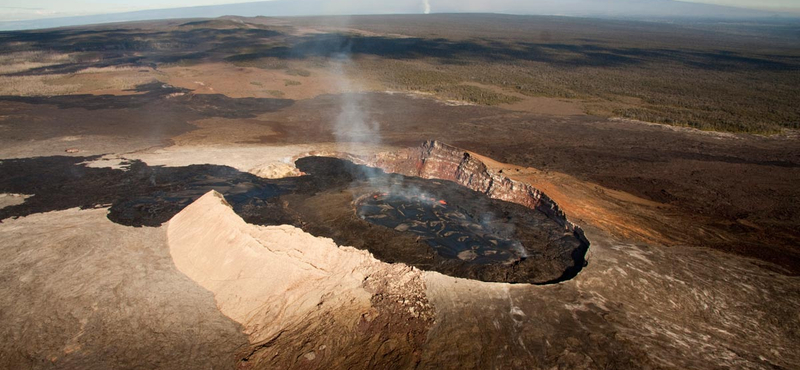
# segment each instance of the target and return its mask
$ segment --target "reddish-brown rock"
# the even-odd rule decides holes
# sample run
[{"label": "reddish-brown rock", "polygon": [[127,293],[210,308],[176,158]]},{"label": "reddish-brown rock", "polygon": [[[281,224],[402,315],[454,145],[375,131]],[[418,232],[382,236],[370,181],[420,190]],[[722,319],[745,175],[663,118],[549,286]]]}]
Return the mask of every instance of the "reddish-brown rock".
[{"label": "reddish-brown rock", "polygon": [[509,178],[500,173],[496,173],[488,168],[485,164],[465,151],[456,147],[436,141],[428,141],[417,147],[394,152],[379,154],[367,161],[368,165],[380,168],[387,172],[396,173],[430,179],[439,179],[453,181],[473,190],[481,192],[492,198],[523,205],[527,207],[541,211],[564,226],[567,230],[572,231],[584,242],[588,243],[581,228],[568,220],[556,203],[541,191],[529,185]]}]

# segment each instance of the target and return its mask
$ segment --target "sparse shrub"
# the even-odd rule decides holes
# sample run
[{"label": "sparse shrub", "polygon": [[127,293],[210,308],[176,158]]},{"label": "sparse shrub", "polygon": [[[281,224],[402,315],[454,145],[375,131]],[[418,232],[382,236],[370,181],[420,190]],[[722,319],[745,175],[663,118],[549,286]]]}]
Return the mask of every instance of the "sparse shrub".
[{"label": "sparse shrub", "polygon": [[311,76],[311,72],[307,70],[299,68],[291,68],[286,71],[286,74],[292,76],[307,77]]},{"label": "sparse shrub", "polygon": [[521,98],[493,92],[479,87],[467,85],[450,85],[433,89],[436,95],[447,99],[463,101],[471,103],[491,106],[496,105],[513,103],[521,101]]},{"label": "sparse shrub", "polygon": [[33,50],[35,51],[24,51],[5,54],[0,53],[0,75],[5,74],[9,74],[23,72],[38,68],[48,67],[53,65],[70,63],[74,61],[73,56],[66,53],[59,53]]},{"label": "sparse shrub", "polygon": [[60,76],[44,76],[38,75],[36,76],[0,76],[0,95],[25,96],[50,96],[71,94],[77,92],[80,86],[72,84],[52,84],[51,82]]},{"label": "sparse shrub", "polygon": [[276,70],[285,69],[289,67],[289,65],[287,61],[277,58],[272,57],[262,58],[243,58],[239,55],[227,58],[225,59],[237,66],[242,67],[249,67],[272,70]]}]

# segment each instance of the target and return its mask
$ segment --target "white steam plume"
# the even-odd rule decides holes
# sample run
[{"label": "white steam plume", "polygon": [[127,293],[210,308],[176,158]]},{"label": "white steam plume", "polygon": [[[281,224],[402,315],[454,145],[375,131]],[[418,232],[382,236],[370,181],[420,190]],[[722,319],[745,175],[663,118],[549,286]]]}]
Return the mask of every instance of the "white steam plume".
[{"label": "white steam plume", "polygon": [[349,53],[342,53],[332,64],[332,70],[341,93],[340,98],[341,109],[334,123],[334,135],[338,146],[338,150],[354,154],[360,153],[363,146],[367,146],[381,144],[380,123],[371,119],[365,111],[369,105],[367,94],[359,92],[360,88],[354,84],[352,80],[348,78],[346,68],[352,63]]},{"label": "white steam plume", "polygon": [[423,0],[424,4],[424,14],[430,14],[431,10],[430,0]]},{"label": "white steam plume", "polygon": [[[307,55],[316,55],[325,56],[329,73],[334,77],[334,83],[337,93],[335,97],[338,101],[340,110],[335,117],[330,117],[332,131],[336,144],[337,151],[353,154],[363,154],[365,148],[376,146],[381,143],[380,124],[370,117],[370,97],[359,84],[357,79],[352,78],[351,73],[358,73],[352,57],[354,36],[343,31],[339,32],[334,31],[323,35],[310,36],[308,40],[298,52],[300,56]],[[326,19],[323,26],[341,30],[346,30],[350,28],[350,18],[345,16]]]}]

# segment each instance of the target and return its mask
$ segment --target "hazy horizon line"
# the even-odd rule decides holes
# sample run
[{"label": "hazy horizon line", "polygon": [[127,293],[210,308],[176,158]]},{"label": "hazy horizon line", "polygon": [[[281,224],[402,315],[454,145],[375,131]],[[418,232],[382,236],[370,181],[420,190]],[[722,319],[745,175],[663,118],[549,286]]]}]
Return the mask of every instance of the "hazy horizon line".
[{"label": "hazy horizon line", "polygon": [[[191,5],[183,6],[159,6],[125,10],[104,11],[81,13],[52,13],[52,15],[45,15],[38,17],[29,17],[6,19],[0,18],[0,23],[21,22],[28,22],[32,21],[95,16],[114,15],[152,11],[198,8],[232,6],[265,2],[272,2],[277,0],[259,0],[251,1],[244,0],[235,2],[224,2],[216,4]],[[776,6],[754,6],[750,7],[735,5],[722,4],[691,0],[671,0],[676,2],[692,4],[706,5],[726,8],[730,8],[768,12],[776,12],[791,13],[796,16],[800,16],[800,6],[796,7]],[[25,9],[47,11],[43,8],[35,8],[15,6],[0,6],[0,9]],[[457,11],[437,12],[434,8],[430,13],[487,13],[484,11],[473,12],[471,11]],[[497,12],[501,14],[535,15],[534,13],[526,12]],[[558,15],[556,14],[540,14],[543,15]],[[410,12],[402,14],[416,14]],[[421,15],[425,11],[420,11]],[[685,17],[691,17],[690,14]]]},{"label": "hazy horizon line", "polygon": [[[257,7],[259,3],[285,2],[276,0],[265,1],[261,0],[211,5],[200,5],[90,14],[27,19],[23,20],[0,20],[0,31],[11,31],[83,26],[128,22],[204,18],[210,19],[229,16],[253,17],[257,16],[280,17],[341,16],[374,15],[424,15],[427,8],[422,8],[418,11],[411,11],[411,7],[387,7],[388,11],[384,12],[375,8],[341,7],[335,10],[306,9],[301,7],[286,7],[268,14],[241,11],[248,6]],[[430,14],[492,14],[534,16],[557,16],[602,19],[615,19],[649,21],[712,20],[795,21],[800,21],[800,8],[793,11],[762,10],[679,0],[672,0],[673,3],[691,4],[706,8],[704,14],[677,14],[674,9],[660,13],[643,11],[641,6],[627,13],[611,8],[591,8],[580,11],[555,11],[553,7],[547,10],[547,2],[553,0],[543,0],[544,7],[541,12],[518,10],[502,6],[502,0],[498,1],[497,11],[487,11],[485,7],[459,10],[451,5],[449,9],[445,0],[441,0],[445,5],[440,7],[441,11],[432,10]],[[707,9],[721,9],[716,15]],[[745,14],[751,10],[756,13],[750,17]],[[231,13],[226,13],[225,7],[231,7]],[[262,4],[267,7],[280,5]],[[185,9],[186,13],[176,13]]]}]

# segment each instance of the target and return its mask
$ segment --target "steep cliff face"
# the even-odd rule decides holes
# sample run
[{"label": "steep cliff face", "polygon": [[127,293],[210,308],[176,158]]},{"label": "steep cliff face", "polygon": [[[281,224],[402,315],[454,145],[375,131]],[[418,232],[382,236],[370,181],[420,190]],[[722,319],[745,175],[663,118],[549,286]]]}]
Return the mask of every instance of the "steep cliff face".
[{"label": "steep cliff face", "polygon": [[560,224],[564,226],[566,230],[574,232],[577,237],[588,244],[587,240],[581,228],[568,220],[556,203],[541,191],[527,184],[513,180],[500,173],[496,173],[488,168],[485,164],[462,149],[436,141],[427,141],[420,146],[390,153],[380,153],[367,161],[368,165],[380,168],[387,172],[397,173],[409,176],[415,176],[430,179],[439,179],[453,181],[473,190],[481,192],[492,198],[523,205],[529,208],[541,211]]}]

